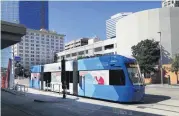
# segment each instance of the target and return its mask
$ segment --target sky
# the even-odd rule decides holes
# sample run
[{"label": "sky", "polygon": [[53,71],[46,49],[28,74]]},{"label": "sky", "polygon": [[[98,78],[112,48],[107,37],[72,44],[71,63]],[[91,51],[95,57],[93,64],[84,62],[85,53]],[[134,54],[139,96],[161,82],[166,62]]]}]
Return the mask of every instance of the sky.
[{"label": "sky", "polygon": [[49,29],[51,30],[55,30],[57,33],[66,35],[65,40],[65,42],[68,42],[72,40],[78,39],[82,37],[92,37],[96,36],[103,40],[106,39],[106,20],[110,18],[111,16],[121,12],[136,12],[144,10],[156,8],[160,8],[161,6],[161,2],[153,1],[147,1],[149,2],[144,1],[140,1],[136,2],[132,1],[122,1],[108,2],[110,1],[104,2],[87,2],[83,1],[79,2],[74,2],[50,1],[49,4]]}]

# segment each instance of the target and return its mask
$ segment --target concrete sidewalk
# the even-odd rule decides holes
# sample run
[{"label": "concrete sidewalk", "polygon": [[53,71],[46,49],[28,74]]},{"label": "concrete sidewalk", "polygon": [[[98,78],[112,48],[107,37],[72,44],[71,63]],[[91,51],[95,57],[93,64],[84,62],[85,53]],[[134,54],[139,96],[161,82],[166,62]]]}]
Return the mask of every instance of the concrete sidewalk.
[{"label": "concrete sidewalk", "polygon": [[156,87],[161,88],[174,88],[179,89],[179,84],[174,85],[162,84],[148,84],[150,85],[146,85],[146,87],[153,87],[158,88]]},{"label": "concrete sidewalk", "polygon": [[[66,99],[62,99],[62,94],[49,92],[45,91],[41,91],[29,88],[29,90],[24,97],[20,96],[18,97],[17,98],[22,101],[19,103],[23,104],[23,98],[27,103],[30,108],[30,104],[35,104],[38,106],[33,106],[38,109],[43,106],[44,107],[48,108],[50,111],[44,111],[44,109],[40,109],[40,111],[46,112],[46,114],[51,115],[50,112],[52,112],[51,109],[54,112],[58,113],[59,111],[63,112],[63,109],[66,113],[70,111],[70,114],[79,116],[90,115],[99,116],[97,115],[115,116],[122,115],[119,113],[126,113],[129,115],[134,115],[138,116],[143,115],[141,116],[148,115],[156,115],[154,114],[161,115],[178,116],[179,114],[178,110],[177,109],[179,106],[177,106],[178,102],[174,100],[168,100],[170,102],[176,103],[176,105],[174,106],[169,105],[162,106],[158,106],[162,104],[159,103],[165,104],[169,102],[164,101],[148,104],[122,104],[97,100],[80,97],[68,95]],[[18,100],[17,101],[13,101],[13,102],[17,102],[19,104]],[[28,103],[28,100],[32,101]],[[35,110],[37,109],[32,108]],[[55,113],[54,116],[56,116]],[[36,102],[33,101],[35,100]],[[41,102],[43,103],[38,103]],[[157,104],[159,105],[155,105],[156,104]]]}]

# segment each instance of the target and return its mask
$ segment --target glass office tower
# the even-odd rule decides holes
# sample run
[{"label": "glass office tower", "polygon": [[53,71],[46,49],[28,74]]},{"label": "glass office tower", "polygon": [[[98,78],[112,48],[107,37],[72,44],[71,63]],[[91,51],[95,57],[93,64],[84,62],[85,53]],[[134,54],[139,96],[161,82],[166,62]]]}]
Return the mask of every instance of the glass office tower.
[{"label": "glass office tower", "polygon": [[49,30],[48,19],[48,1],[2,1],[1,6],[1,19],[5,21],[16,23],[19,23],[24,25],[28,28],[32,29],[39,30],[42,28]]},{"label": "glass office tower", "polygon": [[[1,20],[3,20],[9,22],[22,24],[26,26],[28,28],[39,30],[42,28],[47,29],[47,31],[49,27],[48,22],[48,1],[1,1]],[[9,58],[12,58],[12,51],[11,47],[7,47],[9,48],[2,49],[1,52],[1,70],[2,68],[5,72],[8,65]]]}]

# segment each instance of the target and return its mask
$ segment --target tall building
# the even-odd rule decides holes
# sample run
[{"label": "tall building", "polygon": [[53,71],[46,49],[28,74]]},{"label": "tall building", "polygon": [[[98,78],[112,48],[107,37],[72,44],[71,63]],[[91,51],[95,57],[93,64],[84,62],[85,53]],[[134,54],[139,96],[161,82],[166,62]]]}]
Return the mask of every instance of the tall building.
[{"label": "tall building", "polygon": [[2,1],[1,4],[1,19],[5,21],[16,23],[19,23],[24,25],[28,28],[39,30],[42,28],[49,30],[48,19],[48,1]]},{"label": "tall building", "polygon": [[125,13],[119,13],[115,15],[111,16],[111,18],[106,21],[106,35],[107,39],[111,39],[116,37],[116,22],[120,19],[128,15],[132,14],[132,12],[127,12]]},{"label": "tall building", "polygon": [[131,47],[135,45],[139,42],[143,40],[150,39],[154,39],[154,40],[159,42],[162,46],[162,55],[163,53],[162,62],[163,64],[168,63],[170,63],[171,58],[175,56],[175,54],[179,53],[179,44],[178,46],[179,40],[179,22],[178,24],[179,18],[179,7],[176,7],[172,8],[159,8],[142,11],[134,13],[131,15],[119,20],[116,25],[116,28],[117,32],[121,32],[116,34],[117,48],[117,53],[123,55],[127,54],[128,55],[132,55],[132,52]]},{"label": "tall building", "polygon": [[23,37],[21,42],[14,45],[13,47],[13,51],[15,56],[20,56],[21,58],[21,64],[27,69],[31,66],[36,65],[50,63],[52,63],[54,59],[54,54],[56,53],[64,50],[64,37],[65,35],[55,33],[57,32],[52,32],[41,29],[40,31],[38,30],[27,29],[27,34]]},{"label": "tall building", "polygon": [[162,3],[162,7],[179,7],[179,1],[177,0],[163,0]]},{"label": "tall building", "polygon": [[[39,30],[42,28],[44,28],[48,30],[49,27],[48,22],[48,1],[1,1],[1,20],[8,21],[6,22],[19,23],[24,25],[28,28]],[[12,58],[13,54],[11,46],[7,48],[5,48],[2,50],[1,51],[1,62],[3,62],[3,65],[7,67],[9,58]],[[16,55],[18,55],[17,53]]]}]

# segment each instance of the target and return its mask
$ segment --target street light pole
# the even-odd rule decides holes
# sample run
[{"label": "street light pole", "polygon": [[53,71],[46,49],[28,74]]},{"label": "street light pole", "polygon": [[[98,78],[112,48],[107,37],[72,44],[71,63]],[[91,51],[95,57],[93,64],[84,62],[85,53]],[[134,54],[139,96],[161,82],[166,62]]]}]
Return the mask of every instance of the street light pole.
[{"label": "street light pole", "polygon": [[161,36],[161,32],[158,32],[160,36],[160,62],[161,74],[161,84],[163,84],[163,71],[162,66],[163,62],[162,61],[163,59],[162,58],[163,54],[162,49]]}]

